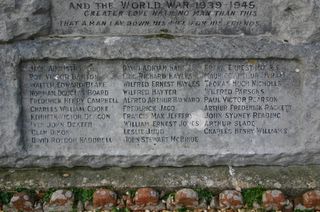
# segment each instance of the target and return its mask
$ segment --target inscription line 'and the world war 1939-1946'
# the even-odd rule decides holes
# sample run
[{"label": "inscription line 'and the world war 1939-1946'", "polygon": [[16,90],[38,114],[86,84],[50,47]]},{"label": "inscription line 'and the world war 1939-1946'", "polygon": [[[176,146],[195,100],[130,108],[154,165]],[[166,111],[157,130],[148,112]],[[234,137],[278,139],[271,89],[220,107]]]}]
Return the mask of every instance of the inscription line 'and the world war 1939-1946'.
[{"label": "inscription line 'and the world war 1939-1946'", "polygon": [[139,34],[158,33],[163,30],[170,33],[197,34],[241,34],[256,35],[271,32],[271,27],[272,19],[270,15],[271,11],[271,1],[257,0],[243,0],[239,1],[229,0],[225,1],[213,0],[173,0],[157,1],[153,0],[141,1],[130,0],[122,1],[107,1],[92,0],[80,2],[71,0],[64,1],[53,1],[52,18],[52,32],[55,34],[113,34],[118,35]]}]

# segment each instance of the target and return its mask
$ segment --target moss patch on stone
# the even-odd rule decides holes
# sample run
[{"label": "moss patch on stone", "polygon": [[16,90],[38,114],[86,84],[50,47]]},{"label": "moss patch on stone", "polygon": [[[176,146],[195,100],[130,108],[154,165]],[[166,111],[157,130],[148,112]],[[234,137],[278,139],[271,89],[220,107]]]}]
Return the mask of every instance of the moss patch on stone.
[{"label": "moss patch on stone", "polygon": [[79,188],[72,188],[72,190],[76,204],[77,203],[80,201],[80,202],[85,203],[87,201],[88,201],[92,202],[93,198],[93,195],[95,191],[95,189]]},{"label": "moss patch on stone", "polygon": [[130,209],[126,208],[119,208],[113,207],[111,210],[111,212],[130,212]]},{"label": "moss patch on stone", "polygon": [[49,188],[44,194],[43,199],[43,201],[47,203],[48,202],[49,202],[52,195],[52,194],[57,190],[53,188]]},{"label": "moss patch on stone", "polygon": [[135,194],[137,190],[138,189],[129,189],[126,193],[129,197],[134,198]]},{"label": "moss patch on stone", "polygon": [[178,209],[177,208],[177,212],[188,212],[189,210],[187,208],[183,207]]},{"label": "moss patch on stone", "polygon": [[198,194],[198,196],[200,200],[204,200],[209,203],[212,199],[214,195],[213,196],[213,191],[212,193],[209,189],[205,188],[196,188],[195,190]]},{"label": "moss patch on stone", "polygon": [[93,198],[93,195],[96,189],[80,188],[75,187],[71,189],[71,190],[74,196],[73,209],[77,211],[77,206],[80,201],[83,205],[86,201],[92,202]]},{"label": "moss patch on stone", "polygon": [[5,205],[9,204],[12,197],[14,193],[15,192],[0,191],[0,203]]},{"label": "moss patch on stone", "polygon": [[261,204],[262,202],[262,196],[264,191],[266,191],[266,189],[262,187],[259,186],[257,187],[247,189],[243,189],[242,193],[245,204],[250,208],[252,208],[254,203],[257,202],[255,203]]}]

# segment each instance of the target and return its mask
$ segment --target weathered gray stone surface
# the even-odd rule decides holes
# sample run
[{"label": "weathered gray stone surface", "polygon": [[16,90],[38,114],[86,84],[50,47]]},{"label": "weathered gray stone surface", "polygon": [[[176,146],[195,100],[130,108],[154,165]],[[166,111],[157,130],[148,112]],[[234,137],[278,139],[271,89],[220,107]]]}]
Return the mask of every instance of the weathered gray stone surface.
[{"label": "weathered gray stone surface", "polygon": [[251,188],[259,186],[270,189],[280,189],[288,195],[293,196],[299,195],[307,190],[319,188],[320,166],[291,166],[287,167],[271,166],[227,167],[223,165],[218,167],[185,167],[181,168],[171,167],[161,167],[153,168],[143,167],[121,168],[113,168],[93,169],[81,167],[71,169],[67,168],[45,169],[2,169],[0,172],[0,188],[3,190],[13,190],[19,187],[37,189],[81,187],[87,188],[102,187],[111,187],[116,191],[120,193],[124,193],[135,188],[147,187],[151,187],[168,192],[176,190],[180,188],[207,188],[216,193],[226,189],[240,189]]},{"label": "weathered gray stone surface", "polygon": [[[1,162],[2,166],[50,166],[54,165],[65,166],[86,166],[99,167],[107,165],[124,166],[160,166],[167,165],[171,166],[202,165],[209,166],[225,164],[240,165],[256,164],[267,165],[308,164],[318,164],[319,158],[319,102],[320,92],[319,85],[320,81],[319,72],[319,44],[303,45],[294,45],[277,42],[264,37],[210,38],[178,38],[170,40],[162,39],[150,39],[142,37],[129,38],[115,37],[84,39],[73,38],[67,39],[54,39],[20,42],[9,47],[18,51],[20,68],[16,68],[15,72],[19,74],[21,80],[22,96],[16,97],[23,100],[24,129],[22,142],[25,146],[25,151],[19,152],[19,158],[3,158]],[[61,147],[61,145],[40,145],[36,147],[30,147],[30,133],[25,132],[33,126],[25,116],[29,116],[27,99],[24,93],[31,90],[24,83],[29,83],[24,72],[28,64],[48,64],[71,63],[87,65],[87,61],[103,64],[97,73],[101,80],[112,76],[117,82],[113,89],[122,88],[123,81],[118,79],[119,69],[119,64],[133,60],[146,59],[145,63],[160,61],[166,58],[168,63],[177,63],[181,60],[186,60],[197,67],[209,58],[214,58],[214,61],[221,61],[235,58],[240,61],[274,61],[281,61],[281,69],[290,78],[281,80],[285,83],[275,90],[269,90],[279,96],[284,104],[292,104],[292,111],[285,115],[283,122],[265,121],[266,126],[273,125],[277,128],[281,125],[288,127],[290,133],[281,136],[270,135],[257,137],[253,136],[244,137],[236,135],[231,137],[217,136],[212,136],[212,141],[200,136],[200,141],[197,145],[191,144],[177,145],[173,144],[159,145],[127,145],[123,143],[121,132],[124,128],[114,119],[112,129],[119,133],[119,138],[115,137],[116,133],[110,131],[110,135],[114,137],[112,148],[86,145],[69,145]],[[77,134],[90,134],[90,130],[86,128],[82,131],[66,128]],[[188,133],[200,133],[196,130],[188,129]],[[199,107],[185,106],[190,109],[199,110]],[[106,67],[111,67],[110,69],[113,74],[109,75]],[[93,134],[98,134],[99,130],[92,129]],[[178,129],[175,134],[179,135],[183,132]],[[109,130],[108,125],[102,125],[104,129]],[[100,121],[96,129],[101,129]],[[102,130],[99,135],[106,135]],[[195,63],[189,61],[197,59]],[[51,62],[58,58],[57,62]],[[115,94],[120,96],[120,92]]]},{"label": "weathered gray stone surface", "polygon": [[0,2],[0,42],[5,42],[13,40],[27,39],[31,37],[35,37],[41,35],[47,34],[50,27],[50,13],[49,15],[50,7],[50,2],[46,0],[4,0]]},{"label": "weathered gray stone surface", "polygon": [[[70,0],[66,1],[61,0],[17,0],[13,1],[5,0],[0,2],[0,42],[24,39],[48,35],[54,36],[71,35],[93,36],[102,35],[141,35],[163,33],[169,33],[192,36],[201,35],[233,35],[242,34],[249,35],[272,34],[274,38],[292,43],[313,42],[319,41],[320,6],[318,0],[263,0],[243,1],[239,6],[237,1],[233,1],[233,8],[229,9],[231,3],[222,1],[222,8],[216,8],[219,1],[183,1],[176,1],[181,7],[165,9],[165,2],[152,0],[144,1],[123,1],[135,5],[139,5],[137,9],[121,9],[121,1],[93,1],[79,2]],[[158,21],[165,21],[159,26],[132,26],[137,21],[148,21],[153,24],[154,19]],[[152,6],[157,11],[168,11],[157,18],[148,15],[153,11]],[[173,15],[178,11],[190,11],[185,15]],[[227,11],[235,11],[235,15],[227,15]],[[104,21],[111,26],[103,26],[101,21]],[[132,16],[124,15],[131,11]],[[123,11],[123,15],[119,16],[119,11]],[[161,10],[157,8],[160,3]],[[169,15],[170,10],[174,13]],[[210,26],[212,20],[214,25]],[[105,16],[110,13],[113,15]],[[198,2],[197,8],[195,2]],[[203,16],[200,14],[208,14]]]},{"label": "weathered gray stone surface", "polygon": [[58,153],[64,156],[82,154],[94,155],[137,156],[145,154],[151,155],[189,155],[193,157],[199,155],[225,155],[235,152],[240,155],[252,155],[262,152],[273,154],[289,150],[302,151],[304,144],[299,140],[300,130],[295,123],[304,107],[300,104],[302,79],[300,73],[301,66],[294,61],[273,59],[261,60],[191,60],[172,59],[168,60],[130,60],[99,61],[95,60],[69,61],[34,61],[21,63],[21,68],[24,141],[28,154],[35,155],[44,153],[54,156]]},{"label": "weathered gray stone surface", "polygon": [[0,48],[0,73],[1,77],[0,84],[0,100],[0,135],[1,145],[0,152],[1,158],[5,161],[3,165],[8,162],[9,163],[14,163],[11,159],[15,160],[19,157],[19,152],[23,153],[23,144],[19,142],[22,141],[21,136],[21,118],[20,116],[21,102],[19,98],[19,76],[17,71],[19,63],[19,58],[18,54],[16,50],[12,48],[8,48],[4,46],[3,48]]},{"label": "weathered gray stone surface", "polygon": [[[224,24],[216,28],[174,25],[159,27],[112,26],[105,28],[100,26],[84,27],[77,25],[59,26],[60,21],[83,19],[97,21],[100,17],[84,17],[85,10],[92,9],[92,1],[71,5],[74,1],[19,0],[0,2],[0,70],[1,76],[0,163],[0,167],[61,166],[88,166],[92,167],[113,166],[177,166],[200,165],[204,166],[227,165],[243,166],[257,164],[262,165],[319,164],[320,154],[320,85],[319,0],[251,1],[258,13],[247,17],[252,21],[259,21],[255,28],[231,28]],[[162,100],[150,103],[131,103],[125,97],[178,98],[190,97],[201,100],[170,104]],[[144,116],[146,112],[124,111],[124,107],[150,106],[154,106],[160,117]],[[174,106],[172,114],[185,114],[183,118],[172,119],[185,125],[181,127],[171,122],[164,127],[156,124],[164,125],[171,111],[162,112],[161,106]],[[139,8],[133,11],[146,10],[150,12],[151,7],[165,6],[165,2],[139,1]],[[165,16],[166,21],[200,21],[205,17],[186,16],[181,19]],[[131,118],[135,121],[142,121],[145,125],[138,131],[130,130],[138,127],[124,124]],[[125,17],[125,21],[147,20],[155,21],[143,12],[137,17]],[[241,108],[247,105],[258,107],[262,117],[253,116],[255,111],[251,109],[235,111],[236,106]],[[193,12],[197,1],[192,1],[193,5],[186,3],[178,7]],[[239,16],[228,15],[222,21],[243,21]],[[69,86],[59,87],[58,83],[79,83],[80,87],[73,89]],[[92,97],[109,99],[104,103],[87,102]],[[183,76],[187,79],[174,78],[167,80],[167,84],[159,84],[171,75]],[[103,11],[111,9],[120,2],[108,1],[114,5],[107,4]],[[224,102],[230,95],[239,98],[236,102]],[[150,136],[145,129],[151,129],[161,133]],[[168,68],[146,70],[153,65]],[[216,121],[226,121],[227,126],[218,126]],[[100,138],[99,145],[87,138]],[[78,111],[69,110],[74,106],[84,107]],[[88,106],[93,106],[101,111],[89,111]],[[86,87],[80,83],[101,83]],[[237,113],[238,118],[231,118],[230,112]],[[266,113],[272,113],[273,118],[266,118]],[[204,1],[208,7],[212,1]],[[217,105],[221,106],[219,110],[212,107]],[[205,129],[212,130],[205,135]],[[245,133],[236,129],[246,129]],[[254,80],[262,81],[257,85]],[[180,137],[175,140],[171,136]]]},{"label": "weathered gray stone surface", "polygon": [[[52,33],[57,35],[62,34],[99,35],[121,35],[159,33],[164,31],[175,34],[200,35],[212,35],[216,34],[229,35],[242,34],[249,35],[270,34],[274,35],[277,39],[284,40],[291,43],[310,42],[314,42],[319,41],[319,37],[320,29],[319,25],[320,19],[320,10],[319,1],[315,0],[273,0],[261,1],[259,0],[238,2],[234,1],[220,1],[223,5],[217,9],[217,1],[201,1],[176,1],[176,8],[168,9],[166,2],[173,2],[171,1],[116,1],[103,1],[104,7],[98,2],[88,1],[84,4],[79,5],[81,9],[77,8],[74,1],[68,1],[53,1],[52,14]],[[121,2],[130,3],[128,9],[122,9]],[[162,11],[161,16],[156,16],[152,15],[152,11]],[[189,14],[181,15],[174,15],[178,11],[186,12]],[[154,26],[154,21],[161,21],[160,26]],[[234,4],[230,8],[230,2]],[[144,25],[137,27],[139,23]],[[137,9],[131,7],[136,5]],[[146,26],[147,21],[151,22]],[[170,11],[174,13],[170,16]],[[234,13],[227,14],[233,11]]]},{"label": "weathered gray stone surface", "polygon": [[128,1],[94,1],[92,0],[80,3],[70,0],[52,1],[52,32],[55,34],[86,34],[131,35],[157,33],[163,31],[176,34],[197,34],[195,35],[222,34],[230,35],[242,33],[250,35],[263,34],[272,31],[272,1],[255,0],[251,1],[210,1],[206,0],[178,1],[159,1],[155,0],[141,1],[130,0]]},{"label": "weathered gray stone surface", "polygon": [[280,39],[286,40],[291,43],[310,42],[318,42],[320,39],[320,24],[319,26],[320,18],[320,12],[319,14],[320,6],[320,2],[316,0],[315,1],[309,0],[274,0],[273,5],[275,10],[273,14],[273,26],[275,30],[275,35]]}]

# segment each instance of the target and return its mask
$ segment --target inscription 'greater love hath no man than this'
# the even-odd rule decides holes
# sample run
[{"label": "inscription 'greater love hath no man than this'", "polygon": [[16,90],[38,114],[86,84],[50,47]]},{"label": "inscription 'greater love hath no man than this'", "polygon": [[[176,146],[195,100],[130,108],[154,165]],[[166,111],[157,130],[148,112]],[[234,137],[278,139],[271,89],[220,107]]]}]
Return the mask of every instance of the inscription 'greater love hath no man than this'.
[{"label": "inscription 'greater love hath no man than this'", "polygon": [[53,25],[52,32],[56,34],[68,34],[72,33],[89,34],[93,33],[97,34],[140,34],[166,32],[173,33],[196,34],[250,34],[254,35],[259,34],[263,34],[271,31],[271,1],[257,0],[229,0],[225,1],[213,0],[186,0],[182,1],[174,0],[156,1],[152,0],[144,1],[135,1],[131,0],[123,1],[105,1],[91,0],[83,2],[68,0],[53,1],[52,18]]},{"label": "inscription 'greater love hath no man than this'", "polygon": [[28,148],[57,147],[98,146],[102,148],[108,146],[116,149],[119,145],[150,145],[154,146],[169,145],[180,145],[200,143],[210,147],[220,140],[236,136],[239,139],[254,138],[258,140],[272,136],[285,137],[290,135],[294,129],[290,123],[296,121],[292,114],[296,113],[294,100],[299,93],[300,78],[297,70],[297,65],[294,61],[272,60],[131,60],[97,61],[91,60],[85,61],[44,61],[26,62],[22,64],[23,107],[25,136]]}]

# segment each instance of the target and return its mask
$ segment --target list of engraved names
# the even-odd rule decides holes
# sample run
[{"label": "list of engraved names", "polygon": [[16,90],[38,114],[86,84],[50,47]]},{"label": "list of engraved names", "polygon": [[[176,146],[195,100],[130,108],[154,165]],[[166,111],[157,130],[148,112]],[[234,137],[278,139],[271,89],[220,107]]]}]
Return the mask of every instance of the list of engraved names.
[{"label": "list of engraved names", "polygon": [[269,60],[125,60],[105,61],[44,61],[26,62],[22,64],[23,109],[25,137],[29,146],[54,144],[65,145],[108,145],[120,143],[147,145],[202,143],[229,136],[249,137],[286,136],[290,133],[290,128],[287,123],[291,120],[291,115],[295,109],[294,98],[300,90],[291,87],[299,88],[300,81],[295,62],[271,59]]}]

